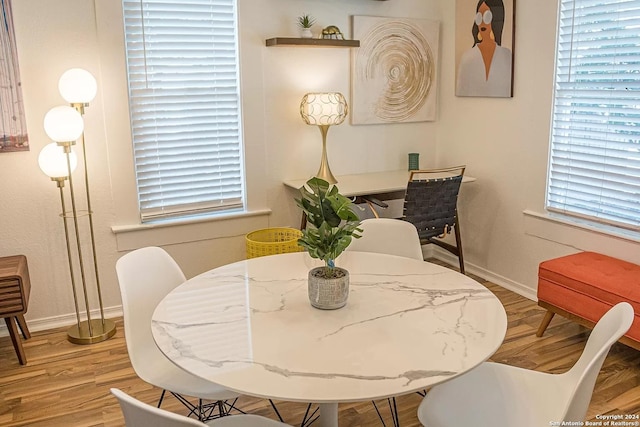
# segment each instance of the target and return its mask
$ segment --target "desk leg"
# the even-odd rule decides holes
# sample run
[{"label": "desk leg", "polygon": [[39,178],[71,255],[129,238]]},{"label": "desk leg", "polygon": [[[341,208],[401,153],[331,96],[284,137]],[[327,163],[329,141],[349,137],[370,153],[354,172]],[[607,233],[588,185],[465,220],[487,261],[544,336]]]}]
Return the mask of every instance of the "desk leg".
[{"label": "desk leg", "polygon": [[338,403],[324,403],[319,405],[320,410],[319,423],[319,427],[338,427]]},{"label": "desk leg", "polygon": [[307,217],[305,212],[303,212],[302,215],[300,229],[301,231],[305,229],[306,227],[307,221]]}]

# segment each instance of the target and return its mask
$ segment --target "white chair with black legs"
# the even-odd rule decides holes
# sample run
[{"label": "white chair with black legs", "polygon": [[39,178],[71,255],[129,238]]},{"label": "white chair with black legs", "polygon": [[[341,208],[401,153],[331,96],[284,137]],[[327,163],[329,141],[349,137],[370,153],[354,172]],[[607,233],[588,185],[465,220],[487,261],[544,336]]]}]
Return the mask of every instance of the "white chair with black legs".
[{"label": "white chair with black legs", "polygon": [[204,423],[187,417],[157,408],[142,402],[132,397],[118,389],[112,388],[111,393],[117,398],[123,413],[126,427],[203,427],[207,426],[212,427],[291,427],[286,424],[256,415],[237,415],[221,418]]},{"label": "white chair with black legs", "polygon": [[419,236],[416,227],[409,222],[395,219],[385,218],[372,218],[361,221],[360,228],[363,230],[361,238],[353,240],[346,250],[378,253],[401,256],[419,260],[423,260],[423,256]]},{"label": "white chair with black legs", "polygon": [[[161,405],[167,390],[190,410],[189,416],[193,415],[202,421],[227,415],[233,406],[238,394],[188,373],[175,365],[160,352],[153,339],[151,331],[151,318],[156,306],[169,292],[186,280],[182,271],[173,258],[163,249],[156,247],[145,247],[131,252],[121,257],[115,265],[120,288],[123,307],[125,337],[127,348],[133,369],[139,377],[148,383],[163,389],[157,407]],[[197,404],[192,403],[184,396],[190,396],[199,399]]]},{"label": "white chair with black legs", "polygon": [[570,370],[562,374],[550,374],[489,362],[484,363],[473,370],[459,377],[434,387],[428,392],[418,409],[418,419],[425,427],[456,427],[463,426],[486,427],[506,426],[533,427],[547,426],[554,422],[583,422],[585,418],[599,371],[612,345],[628,331],[634,319],[634,310],[630,304],[622,302],[610,309],[595,326],[579,359]]}]

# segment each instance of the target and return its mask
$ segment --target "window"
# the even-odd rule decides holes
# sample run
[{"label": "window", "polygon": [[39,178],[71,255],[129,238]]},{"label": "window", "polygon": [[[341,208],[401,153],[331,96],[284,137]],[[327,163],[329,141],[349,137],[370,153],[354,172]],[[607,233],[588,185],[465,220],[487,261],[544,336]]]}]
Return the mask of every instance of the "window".
[{"label": "window", "polygon": [[236,0],[190,0],[186,2],[167,0],[123,0],[130,111],[138,195],[142,221],[243,208],[243,184],[236,19]]},{"label": "window", "polygon": [[555,86],[551,138],[550,166],[547,193],[547,210],[639,231],[640,225],[640,0],[560,0]]}]

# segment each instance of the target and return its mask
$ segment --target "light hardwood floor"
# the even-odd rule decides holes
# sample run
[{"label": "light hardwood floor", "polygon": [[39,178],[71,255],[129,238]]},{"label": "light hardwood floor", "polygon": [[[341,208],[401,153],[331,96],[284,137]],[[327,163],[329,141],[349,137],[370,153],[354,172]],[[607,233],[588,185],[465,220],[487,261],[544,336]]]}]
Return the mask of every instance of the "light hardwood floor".
[{"label": "light hardwood floor", "polygon": [[[153,404],[157,402],[160,391],[137,378],[129,363],[123,331],[122,319],[117,319],[118,332],[113,338],[105,342],[88,346],[72,345],[66,339],[65,329],[34,333],[32,339],[24,342],[28,363],[25,367],[18,364],[9,337],[0,338],[0,426],[72,426],[123,426],[123,421],[118,404],[109,392],[109,388],[117,387],[143,401]],[[504,303],[509,321],[506,339],[492,360],[526,368],[555,373],[563,372],[573,365],[582,351],[590,330],[556,316],[542,339],[536,338],[535,332],[544,312],[533,302],[490,283],[485,283]],[[588,415],[591,420],[598,414],[640,414],[640,352],[618,343],[613,346],[600,373]],[[340,427],[360,427],[381,425],[370,402],[340,404]],[[401,426],[420,426],[415,413],[422,398],[416,394],[398,397]],[[265,400],[242,397],[237,405],[245,411],[275,418],[273,411]],[[301,419],[306,405],[278,401],[278,407],[287,422],[294,424]],[[184,413],[183,408],[174,398],[168,397],[162,408]]]}]

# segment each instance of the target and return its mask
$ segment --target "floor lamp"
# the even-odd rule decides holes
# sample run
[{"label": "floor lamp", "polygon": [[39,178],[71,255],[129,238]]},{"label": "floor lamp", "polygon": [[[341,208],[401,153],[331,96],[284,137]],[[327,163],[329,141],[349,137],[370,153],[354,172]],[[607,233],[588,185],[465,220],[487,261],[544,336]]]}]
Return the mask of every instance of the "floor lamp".
[{"label": "floor lamp", "polygon": [[[68,341],[77,344],[91,344],[109,339],[117,331],[113,320],[105,319],[101,291],[95,243],[94,232],[84,137],[84,123],[82,117],[84,109],[95,96],[97,91],[96,81],[90,73],[81,69],[72,69],[63,74],[59,83],[59,89],[62,95],[71,105],[54,107],[45,116],[44,122],[45,132],[56,143],[47,145],[40,154],[39,163],[42,170],[55,182],[59,188],[68,260],[76,314],[76,324],[67,331]],[[86,209],[79,209],[74,186],[73,175],[77,158],[72,148],[79,140],[83,158]],[[100,319],[92,319],[88,290],[88,274],[93,274],[99,303]],[[93,268],[86,269],[85,264],[86,253],[82,248],[82,242],[86,240],[79,227],[79,221],[88,220],[89,236]],[[71,211],[66,210],[65,183],[68,179],[69,184],[68,189]],[[81,320],[79,298],[80,294],[84,302],[86,320]],[[79,275],[82,293],[78,292],[77,281],[77,273]],[[74,224],[70,233],[69,219]]]},{"label": "floor lamp", "polygon": [[334,92],[328,93],[308,93],[303,97],[300,107],[300,114],[307,125],[318,125],[322,136],[322,152],[321,163],[318,171],[316,177],[321,178],[331,184],[336,184],[337,180],[331,172],[328,162],[326,144],[326,138],[329,126],[341,124],[345,119],[348,113],[348,107],[345,98],[341,93]]}]

